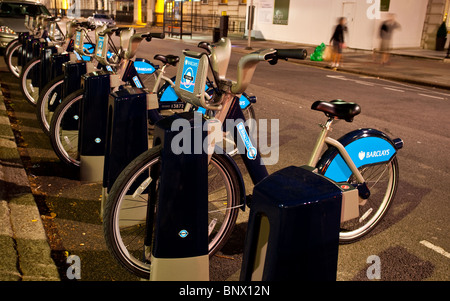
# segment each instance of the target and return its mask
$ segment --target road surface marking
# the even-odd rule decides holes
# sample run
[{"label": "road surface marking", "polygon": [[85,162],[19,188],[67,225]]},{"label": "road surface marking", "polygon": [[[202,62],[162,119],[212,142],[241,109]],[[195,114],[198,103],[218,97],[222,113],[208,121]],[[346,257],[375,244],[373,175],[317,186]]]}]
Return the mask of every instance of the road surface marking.
[{"label": "road surface marking", "polygon": [[369,86],[375,86],[375,84],[363,81],[355,81],[355,83],[364,85]]},{"label": "road surface marking", "polygon": [[443,248],[436,246],[433,244],[425,240],[421,240],[420,243],[425,246],[450,259],[450,253],[446,252]]},{"label": "road surface marking", "polygon": [[443,100],[445,98],[442,97],[434,96],[426,94],[421,94],[419,93],[420,96],[429,97],[430,98],[439,99]]},{"label": "road surface marking", "polygon": [[394,88],[387,87],[383,87],[384,89],[403,93],[406,91],[398,89]]},{"label": "road surface marking", "polygon": [[327,75],[327,77],[337,79],[346,81],[350,79],[345,78],[345,76],[337,75]]}]

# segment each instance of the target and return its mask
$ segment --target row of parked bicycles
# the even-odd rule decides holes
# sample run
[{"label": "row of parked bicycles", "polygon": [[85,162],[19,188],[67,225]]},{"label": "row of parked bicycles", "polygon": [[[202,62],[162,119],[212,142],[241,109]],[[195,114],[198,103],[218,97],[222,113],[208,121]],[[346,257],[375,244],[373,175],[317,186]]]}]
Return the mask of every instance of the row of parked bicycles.
[{"label": "row of parked bicycles", "polygon": [[[231,55],[231,40],[224,38],[213,44],[206,42],[198,43],[198,52],[184,51],[179,55],[158,54],[152,58],[162,66],[155,65],[147,58],[135,58],[140,42],[164,38],[164,34],[148,32],[139,33],[134,29],[102,26],[92,27],[85,23],[74,20],[67,22],[63,33],[56,18],[39,16],[25,19],[30,32],[20,33],[19,38],[9,44],[5,53],[5,60],[11,73],[18,78],[25,99],[36,108],[36,115],[43,132],[48,135],[54,150],[61,161],[76,168],[80,167],[80,137],[90,131],[80,126],[84,117],[82,107],[93,98],[83,81],[87,74],[109,77],[109,87],[95,92],[107,97],[115,92],[131,87],[147,94],[146,130],[148,135],[148,149],[131,160],[109,186],[102,209],[102,218],[106,243],[112,254],[125,269],[142,278],[149,279],[153,241],[153,223],[157,208],[159,178],[158,173],[161,169],[161,146],[153,140],[152,132],[153,126],[168,116],[181,112],[197,111],[206,120],[216,120],[224,124],[226,120],[255,120],[256,97],[245,94],[257,66],[262,60],[275,66],[279,60],[305,59],[304,49],[264,49],[247,54],[240,58],[237,68],[237,80],[227,79],[227,72]],[[403,147],[402,139],[392,139],[382,132],[372,129],[357,129],[336,140],[328,136],[333,123],[339,120],[350,122],[362,111],[358,104],[340,100],[314,102],[311,108],[326,114],[327,120],[322,126],[308,164],[312,170],[336,182],[350,185],[358,191],[358,217],[341,222],[340,242],[347,243],[356,241],[371,231],[385,215],[393,200],[398,186],[399,173],[397,151]],[[210,149],[216,150],[208,159],[208,228],[210,257],[220,250],[230,237],[240,209],[252,205],[239,165],[234,161],[238,155],[244,161],[246,170],[255,186],[269,174],[256,146],[251,148],[242,141],[251,129],[251,123],[245,123],[244,129],[239,121],[234,128],[223,127],[223,142],[208,141]],[[184,74],[187,62],[193,58],[205,62],[201,90],[194,92],[187,87],[195,74]],[[178,68],[177,77],[168,77],[166,68]],[[106,107],[103,114],[109,114]],[[99,125],[100,131],[107,131]],[[148,81],[152,86],[146,87]]]}]

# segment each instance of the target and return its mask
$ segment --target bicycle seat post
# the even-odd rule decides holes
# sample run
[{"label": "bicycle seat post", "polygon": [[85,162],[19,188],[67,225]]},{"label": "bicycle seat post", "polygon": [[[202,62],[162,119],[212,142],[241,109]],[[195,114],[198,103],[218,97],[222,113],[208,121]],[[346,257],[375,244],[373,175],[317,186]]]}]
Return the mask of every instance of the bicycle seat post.
[{"label": "bicycle seat post", "polygon": [[308,166],[314,167],[316,165],[321,153],[322,153],[323,147],[325,143],[325,139],[327,138],[328,133],[331,129],[331,126],[334,121],[334,117],[329,117],[329,118],[325,124],[320,124],[321,129],[322,128],[320,133],[313,150],[312,154],[308,163]]}]

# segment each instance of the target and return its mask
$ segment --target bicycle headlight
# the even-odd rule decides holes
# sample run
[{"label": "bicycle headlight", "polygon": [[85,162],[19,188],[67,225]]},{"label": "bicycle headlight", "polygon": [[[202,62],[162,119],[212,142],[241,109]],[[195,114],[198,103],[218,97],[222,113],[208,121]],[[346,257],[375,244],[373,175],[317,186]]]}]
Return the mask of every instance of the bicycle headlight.
[{"label": "bicycle headlight", "polygon": [[10,28],[11,27],[5,26],[0,26],[0,33],[15,34],[16,34],[15,31]]}]

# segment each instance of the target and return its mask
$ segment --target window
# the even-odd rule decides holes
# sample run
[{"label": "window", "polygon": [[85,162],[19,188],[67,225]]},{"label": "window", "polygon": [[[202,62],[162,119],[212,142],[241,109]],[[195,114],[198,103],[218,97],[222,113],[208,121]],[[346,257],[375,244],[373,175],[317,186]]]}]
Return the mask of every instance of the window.
[{"label": "window", "polygon": [[380,11],[385,12],[389,12],[390,4],[390,0],[381,0],[380,7]]},{"label": "window", "polygon": [[247,4],[247,0],[240,0],[239,3],[239,4],[243,5]]},{"label": "window", "polygon": [[228,0],[220,0],[220,3],[218,4],[228,4]]},{"label": "window", "polygon": [[0,3],[0,14],[2,17],[19,18],[24,17],[26,13],[34,16],[41,14],[50,15],[48,11],[45,6],[33,4],[23,3],[9,3]]},{"label": "window", "polygon": [[208,4],[208,0],[202,0],[202,2],[200,3],[204,4]]}]

